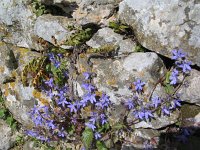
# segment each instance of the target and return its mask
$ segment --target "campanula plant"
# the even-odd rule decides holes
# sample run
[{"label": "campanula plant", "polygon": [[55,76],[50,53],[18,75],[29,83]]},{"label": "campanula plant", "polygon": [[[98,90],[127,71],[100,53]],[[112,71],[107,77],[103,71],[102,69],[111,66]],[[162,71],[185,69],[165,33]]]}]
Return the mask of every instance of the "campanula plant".
[{"label": "campanula plant", "polygon": [[[46,66],[47,76],[43,77],[42,81],[39,88],[50,100],[48,103],[42,104],[38,103],[30,110],[30,116],[35,126],[33,129],[26,131],[27,135],[31,136],[40,140],[48,142],[61,140],[63,139],[72,141],[73,138],[81,140],[84,146],[83,149],[100,148],[107,149],[103,139],[108,138],[112,138],[113,133],[123,130],[128,130],[136,123],[143,121],[150,121],[158,116],[164,115],[168,116],[175,110],[181,106],[181,100],[177,92],[186,76],[191,72],[191,62],[186,59],[186,54],[181,50],[172,50],[172,58],[175,62],[173,67],[167,73],[165,77],[158,81],[164,86],[166,92],[165,97],[158,96],[156,95],[152,96],[155,88],[148,95],[148,97],[144,94],[147,81],[143,81],[139,78],[132,82],[131,90],[133,91],[133,95],[124,102],[124,106],[129,114],[135,118],[131,121],[127,121],[128,115],[117,125],[111,126],[108,117],[108,111],[112,104],[108,95],[104,92],[98,90],[91,82],[94,74],[90,72],[85,72],[82,74],[83,78],[83,82],[81,86],[84,91],[84,95],[80,97],[71,92],[72,87],[68,84],[69,78],[69,74],[66,61],[63,61],[63,54],[49,53],[47,57],[49,62]],[[184,76],[183,80],[180,80],[180,76]]]}]

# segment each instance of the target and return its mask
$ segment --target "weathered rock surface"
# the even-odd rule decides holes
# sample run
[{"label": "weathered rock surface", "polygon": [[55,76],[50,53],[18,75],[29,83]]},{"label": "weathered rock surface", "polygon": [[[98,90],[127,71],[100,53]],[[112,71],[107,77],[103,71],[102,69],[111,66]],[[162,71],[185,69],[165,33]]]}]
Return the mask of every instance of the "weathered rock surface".
[{"label": "weathered rock surface", "polygon": [[127,135],[124,137],[127,142],[124,142],[122,146],[122,150],[128,150],[137,149],[135,148],[139,149],[143,149],[147,148],[146,144],[148,144],[145,142],[150,141],[155,141],[149,143],[152,147],[153,148],[157,148],[157,147],[159,143],[159,138],[160,134],[159,131],[150,129],[138,129],[133,132],[129,134],[131,135]]},{"label": "weathered rock surface", "polygon": [[0,132],[1,130],[0,139],[1,139],[0,142],[0,150],[6,150],[10,149],[13,145],[15,141],[16,137],[16,133],[15,135],[12,130],[4,120],[0,119]]},{"label": "weathered rock surface", "polygon": [[21,81],[21,77],[16,74],[16,80],[12,82],[7,83],[2,86],[1,89],[5,97],[5,104],[7,108],[12,113],[14,118],[24,126],[30,128],[28,127],[32,127],[32,122],[28,113],[30,112],[31,108],[33,108],[34,104],[38,103],[42,105],[43,105],[49,101],[49,99],[42,93],[36,90],[33,89],[35,88],[30,85],[31,86],[24,86]]},{"label": "weathered rock surface", "polygon": [[0,84],[1,84],[6,80],[7,76],[10,76],[11,72],[18,67],[16,59],[12,50],[9,46],[2,42],[0,42]]},{"label": "weathered rock surface", "polygon": [[117,59],[115,60],[109,59],[102,61],[102,59],[92,59],[93,65],[93,71],[98,74],[96,78],[94,78],[94,83],[100,91],[104,91],[110,96],[111,100],[112,101],[116,104],[130,96],[132,92],[129,89],[130,84],[139,78],[143,81],[146,82],[146,89],[144,93],[147,94],[152,89],[153,85],[153,83],[157,81],[163,74],[165,71],[165,67],[161,59],[154,53],[134,53],[122,59]]},{"label": "weathered rock surface", "polygon": [[180,96],[181,100],[191,103],[196,103],[194,104],[200,105],[200,93],[199,95],[200,87],[200,71],[195,70],[193,69],[190,74],[191,75],[187,77],[183,85],[178,92],[180,93]]},{"label": "weathered rock surface", "polygon": [[88,42],[85,43],[89,46],[93,48],[99,48],[105,45],[112,45],[119,46],[118,53],[118,55],[130,53],[135,51],[136,45],[136,43],[130,39],[124,39],[122,35],[115,33],[112,29],[108,28],[103,28],[99,30],[98,31]]},{"label": "weathered rock surface", "polygon": [[[131,83],[135,81],[135,79],[140,79],[146,83],[144,93],[144,95],[148,95],[150,93],[158,79],[162,77],[166,71],[166,69],[162,61],[156,53],[132,53],[126,57],[119,59],[105,59],[103,62],[102,59],[91,59],[93,64],[92,69],[97,75],[93,80],[95,85],[99,91],[106,92],[110,97],[110,99],[115,106],[110,110],[111,114],[109,119],[112,125],[116,123],[121,119],[122,119],[125,113],[125,107],[121,106],[121,102],[125,101],[132,96],[132,92],[129,88]],[[162,116],[161,118],[156,117],[157,119],[150,122],[141,122],[135,125],[135,128],[149,128],[158,129],[174,123],[176,122],[179,115],[179,111],[175,111],[170,117],[166,116]],[[155,91],[155,95],[163,95],[163,89],[158,86]],[[79,85],[77,83],[77,89],[80,96],[85,92],[80,88],[81,80]],[[80,71],[88,69],[83,67],[87,65],[80,63],[78,65]],[[131,118],[129,115],[129,121]]]},{"label": "weathered rock surface", "polygon": [[79,0],[78,2],[77,0],[78,6],[79,6],[77,10],[76,9],[72,15],[75,20],[76,18],[76,20],[79,24],[83,25],[91,23],[100,24],[104,22],[110,17],[112,16],[114,12],[116,7],[120,1],[121,0],[103,0],[99,1],[93,0]]},{"label": "weathered rock surface", "polygon": [[6,29],[9,34],[5,35],[4,40],[5,41],[9,43],[16,44],[16,45],[21,47],[32,48],[38,50],[41,48],[38,44],[37,44],[35,35],[33,34],[33,30],[34,22],[36,18],[36,15],[32,12],[30,7],[27,6],[25,1],[19,0],[20,1],[10,0],[4,0],[0,1],[0,24],[5,24],[7,29]]},{"label": "weathered rock surface", "polygon": [[69,38],[71,34],[75,32],[69,28],[75,26],[75,22],[71,19],[65,18],[67,17],[57,16],[48,15],[44,15],[39,17],[38,17],[35,24],[34,29],[34,31],[35,35],[36,35],[51,43],[55,45],[60,45],[64,44],[65,41]]},{"label": "weathered rock surface", "polygon": [[184,104],[181,108],[181,126],[183,127],[196,128],[200,127],[200,107],[195,105]]},{"label": "weathered rock surface", "polygon": [[135,123],[135,128],[144,128],[159,129],[165,127],[171,124],[173,124],[177,122],[179,117],[179,110],[178,110],[174,111],[174,112],[169,115],[171,116],[165,116],[167,115],[163,116],[163,115],[160,117],[155,114],[155,119],[156,117],[155,121],[153,118],[150,122],[147,122],[143,121],[136,124]]},{"label": "weathered rock surface", "polygon": [[181,48],[188,53],[191,61],[199,66],[200,66],[200,33],[199,35],[200,27],[200,21],[199,16],[200,6],[199,1],[193,0],[189,1],[177,0],[173,1],[167,0],[168,1],[157,0],[146,0],[142,1],[134,0],[123,0],[119,6],[119,17],[121,21],[126,23],[131,26],[134,30],[137,38],[142,45],[148,49],[155,51],[166,56],[169,56],[172,49],[176,47]]}]

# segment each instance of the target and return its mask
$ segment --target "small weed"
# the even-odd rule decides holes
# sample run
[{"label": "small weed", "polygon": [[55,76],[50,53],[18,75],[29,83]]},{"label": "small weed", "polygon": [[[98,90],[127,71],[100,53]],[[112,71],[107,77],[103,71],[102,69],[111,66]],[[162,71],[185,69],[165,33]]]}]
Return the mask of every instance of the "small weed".
[{"label": "small weed", "polygon": [[32,0],[32,3],[31,4],[33,12],[35,13],[37,17],[42,15],[43,14],[47,13],[46,12],[46,9],[45,4],[44,6],[41,2],[41,0]]},{"label": "small weed", "polygon": [[12,130],[16,130],[17,129],[17,125],[18,125],[16,120],[14,119],[12,115],[9,111],[5,106],[4,99],[2,95],[2,93],[0,93],[0,119],[1,119],[5,120],[8,125],[10,126]]}]

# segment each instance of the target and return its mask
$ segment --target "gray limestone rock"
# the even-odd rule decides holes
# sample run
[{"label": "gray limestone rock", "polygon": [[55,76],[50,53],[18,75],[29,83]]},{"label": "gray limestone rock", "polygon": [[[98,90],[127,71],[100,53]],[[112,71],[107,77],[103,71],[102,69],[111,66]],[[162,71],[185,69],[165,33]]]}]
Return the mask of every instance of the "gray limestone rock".
[{"label": "gray limestone rock", "polygon": [[181,88],[180,88],[178,92],[180,95],[181,100],[191,103],[193,103],[199,105],[200,105],[200,93],[199,95],[200,87],[200,72],[196,70],[192,69],[192,72],[191,70],[190,76],[186,77],[186,79],[183,84]]},{"label": "gray limestone rock", "polygon": [[195,64],[200,65],[200,33],[199,35],[200,27],[200,20],[199,18],[200,4],[193,0],[190,1],[176,0],[173,1],[169,0],[164,1],[160,0],[145,0],[141,1],[135,0],[123,0],[119,6],[119,19],[123,22],[131,26],[135,32],[138,40],[143,46],[150,50],[155,51],[161,54],[169,57],[172,49],[178,47],[176,48],[181,48],[188,53],[190,60]]},{"label": "gray limestone rock", "polygon": [[26,4],[27,1],[21,0],[15,1],[17,0],[3,0],[1,1],[0,2],[0,24],[4,24],[6,26],[8,34],[4,36],[3,40],[6,42],[14,44],[21,47],[32,48],[38,50],[39,50],[42,48],[37,44],[36,39],[37,39],[35,35],[33,33],[33,28],[36,17],[36,15],[32,12],[30,7],[27,5]]},{"label": "gray limestone rock", "polygon": [[106,27],[99,30],[98,31],[88,42],[86,42],[87,45],[93,48],[99,48],[105,45],[110,45],[108,44],[114,45],[119,47],[118,51],[118,55],[120,55],[134,52],[136,47],[136,43],[130,39],[124,39],[122,35],[116,33],[111,29]]},{"label": "gray limestone rock", "polygon": [[0,150],[7,150],[11,148],[14,144],[17,134],[13,132],[11,128],[9,126],[4,120],[0,119],[0,132],[1,130],[0,139],[1,139],[0,142]]},{"label": "gray limestone rock", "polygon": [[76,18],[77,23],[83,25],[91,23],[98,24],[104,24],[105,20],[106,20],[112,16],[114,12],[116,7],[118,6],[119,0],[103,0],[99,1],[93,0],[81,0],[77,1],[79,7],[74,12],[72,15],[75,20]]},{"label": "gray limestone rock", "polygon": [[76,31],[73,30],[71,31],[70,27],[76,26],[74,21],[65,17],[59,16],[45,15],[41,15],[43,16],[38,17],[35,24],[34,29],[34,31],[35,35],[36,35],[51,43],[55,45],[63,45],[66,40],[70,37],[70,35]]},{"label": "gray limestone rock", "polygon": [[37,104],[43,105],[49,102],[50,101],[43,93],[38,91],[34,89],[34,87],[30,85],[28,86],[23,85],[21,81],[22,80],[20,75],[16,72],[13,72],[14,75],[15,73],[15,81],[11,81],[6,83],[1,86],[1,89],[3,93],[5,101],[5,105],[8,110],[12,113],[14,118],[20,123],[23,124],[24,127],[31,128],[33,127],[33,124],[31,119],[29,115],[31,108],[33,108],[34,104],[39,103]]},{"label": "gray limestone rock", "polygon": [[0,84],[1,84],[6,81],[7,76],[10,76],[11,72],[18,67],[18,65],[16,59],[12,50],[8,45],[2,42],[0,42]]}]

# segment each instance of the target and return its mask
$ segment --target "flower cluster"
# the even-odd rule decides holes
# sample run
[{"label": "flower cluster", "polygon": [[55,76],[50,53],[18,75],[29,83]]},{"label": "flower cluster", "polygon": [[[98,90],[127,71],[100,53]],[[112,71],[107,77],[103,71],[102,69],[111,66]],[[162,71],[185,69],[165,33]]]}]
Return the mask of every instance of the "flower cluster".
[{"label": "flower cluster", "polygon": [[175,66],[173,70],[172,71],[170,78],[170,84],[172,85],[176,85],[178,82],[178,76],[180,73],[187,74],[191,71],[191,66],[190,68],[191,62],[187,60],[186,59],[186,53],[182,52],[181,48],[180,50],[173,49],[175,50],[172,50],[172,59],[175,60]]},{"label": "flower cluster", "polygon": [[105,113],[106,109],[110,106],[111,103],[109,99],[109,96],[104,93],[103,93],[100,95],[97,94],[97,90],[93,85],[89,83],[89,81],[91,77],[91,73],[86,72],[84,73],[83,74],[85,78],[84,81],[85,81],[82,85],[86,92],[82,97],[81,103],[83,107],[85,107],[89,104],[93,105],[94,109],[91,112],[91,116],[90,114],[88,122],[85,123],[86,126],[91,129],[95,132],[95,138],[98,139],[102,136],[101,135],[97,130],[97,126],[103,125],[107,123],[107,118]]},{"label": "flower cluster", "polygon": [[[75,133],[82,125],[81,131],[83,131],[85,127],[90,128],[94,133],[95,138],[98,139],[101,137],[101,133],[97,129],[101,126],[107,123],[107,118],[105,112],[111,103],[108,96],[104,93],[100,94],[97,94],[98,92],[96,88],[90,82],[92,74],[88,72],[83,73],[84,78],[84,82],[81,87],[85,90],[85,94],[82,97],[72,96],[71,95],[68,84],[68,75],[67,70],[62,70],[63,74],[61,83],[57,81],[58,76],[53,72],[59,72],[62,63],[55,58],[58,56],[61,58],[60,54],[55,56],[53,53],[50,53],[48,58],[54,67],[52,72],[49,72],[49,77],[44,78],[41,86],[39,90],[45,94],[51,100],[46,104],[36,104],[31,110],[29,114],[35,126],[32,130],[27,130],[26,133],[31,136],[43,141],[48,141],[55,140],[59,138],[69,138],[70,136],[67,131],[73,128]],[[84,115],[85,109],[90,108],[90,115]],[[88,121],[85,121],[85,116]]]},{"label": "flower cluster", "polygon": [[[187,74],[191,71],[190,62],[186,60],[186,53],[185,53],[180,50],[172,50],[172,59],[175,60],[175,66],[173,70],[171,72],[169,78],[169,82],[165,82],[165,88],[169,91],[165,94],[168,96],[164,97],[154,96],[150,98],[144,95],[143,95],[145,83],[138,79],[134,82],[133,83],[133,94],[132,98],[130,98],[124,103],[126,108],[130,111],[132,111],[132,113],[136,119],[148,121],[146,120],[152,120],[150,119],[155,118],[155,113],[160,113],[157,115],[170,115],[170,113],[176,109],[176,108],[181,107],[181,100],[179,96],[180,95],[173,92],[173,91],[177,91],[175,89],[178,83],[178,75],[183,74],[183,75]],[[160,110],[161,111],[156,111],[156,110]],[[172,93],[170,90],[172,89]],[[164,80],[167,80],[167,76],[166,79]]]},{"label": "flower cluster", "polygon": [[[72,93],[72,85],[68,84],[69,80],[68,70],[62,66],[65,66],[62,61],[63,56],[60,54],[49,53],[48,58],[50,63],[46,67],[48,76],[44,77],[40,87],[38,90],[46,95],[50,100],[44,104],[39,103],[34,105],[29,114],[32,120],[35,125],[33,129],[26,131],[27,135],[31,136],[43,141],[48,141],[62,139],[71,139],[72,135],[76,139],[80,139],[81,134],[88,131],[87,135],[92,132],[92,135],[96,141],[100,140],[106,132],[104,129],[106,125],[112,131],[109,125],[107,114],[107,109],[112,105],[108,95],[103,92],[99,92],[98,90],[91,82],[93,74],[89,72],[83,72],[83,82],[81,86],[84,90],[84,94],[81,97]],[[165,97],[154,95],[152,90],[150,94],[144,94],[146,83],[139,79],[132,83],[131,87],[133,92],[132,96],[123,103],[127,111],[132,112],[130,113],[136,120],[143,121],[151,121],[151,119],[156,119],[156,115],[165,115],[169,116],[171,112],[182,106],[180,97],[176,92],[176,87],[179,87],[179,82],[178,75],[186,75],[191,71],[190,62],[186,60],[186,54],[180,50],[172,50],[172,59],[175,60],[175,66],[162,81],[159,80],[166,90]],[[125,125],[131,125],[127,121]]]}]

